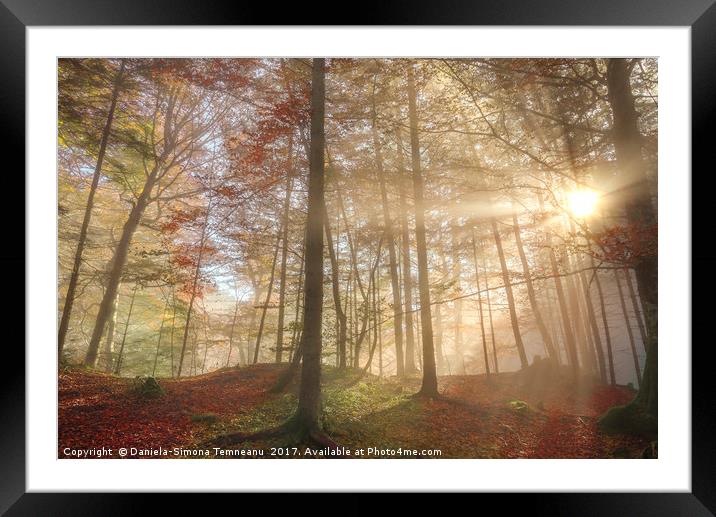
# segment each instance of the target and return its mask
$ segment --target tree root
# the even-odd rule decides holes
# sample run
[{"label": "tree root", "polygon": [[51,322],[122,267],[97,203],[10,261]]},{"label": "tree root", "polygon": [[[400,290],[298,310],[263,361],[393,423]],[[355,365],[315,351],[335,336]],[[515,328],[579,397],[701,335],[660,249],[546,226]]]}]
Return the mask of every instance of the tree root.
[{"label": "tree root", "polygon": [[256,441],[284,436],[289,437],[293,443],[299,443],[305,440],[309,440],[317,445],[334,450],[341,447],[323,431],[319,428],[306,428],[300,424],[296,418],[293,417],[285,422],[275,427],[251,433],[235,432],[221,435],[203,443],[201,447],[225,447],[239,444],[245,442]]},{"label": "tree root", "polygon": [[256,441],[281,436],[289,433],[291,427],[292,421],[290,420],[278,426],[251,433],[235,432],[221,435],[205,442],[201,445],[210,447],[215,446],[228,446],[250,441]]}]

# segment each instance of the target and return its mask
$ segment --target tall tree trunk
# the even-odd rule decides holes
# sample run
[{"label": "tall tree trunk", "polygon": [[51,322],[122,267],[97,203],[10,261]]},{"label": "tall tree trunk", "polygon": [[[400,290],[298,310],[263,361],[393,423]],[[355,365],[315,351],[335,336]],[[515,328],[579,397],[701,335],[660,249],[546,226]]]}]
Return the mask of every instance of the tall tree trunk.
[{"label": "tall tree trunk", "polygon": [[493,318],[489,281],[489,277],[487,273],[487,263],[484,257],[484,251],[481,242],[480,249],[483,259],[483,269],[485,276],[485,284],[486,298],[488,313],[488,318],[490,326],[491,339],[495,374],[499,374],[499,366],[496,348],[496,341]]},{"label": "tall tree trunk", "polygon": [[437,377],[434,351],[428,269],[425,220],[423,193],[424,188],[420,160],[420,148],[417,123],[416,90],[412,62],[408,67],[408,88],[411,152],[415,215],[416,248],[418,261],[418,270],[423,354],[423,375],[421,388],[419,393],[424,396],[433,397],[438,397]]},{"label": "tall tree trunk", "polygon": [[406,334],[405,361],[405,373],[410,374],[415,373],[417,369],[415,365],[415,342],[413,316],[412,273],[410,242],[410,235],[408,217],[408,209],[404,185],[405,185],[404,170],[402,163],[402,143],[398,133],[398,158],[399,156],[398,164],[399,174],[398,179],[400,206],[400,218],[402,253],[402,266],[404,297],[405,330]]},{"label": "tall tree trunk", "polygon": [[340,293],[340,284],[339,269],[335,250],[333,246],[333,242],[327,210],[324,203],[323,212],[323,219],[325,224],[326,247],[328,248],[332,274],[332,291],[336,315],[338,336],[337,337],[337,346],[338,362],[337,366],[341,369],[345,369],[347,365],[346,358],[347,328],[347,316],[341,304]]},{"label": "tall tree trunk", "polygon": [[619,275],[619,270],[615,268],[614,274],[617,287],[620,305],[624,319],[635,369],[637,381],[637,387],[640,387],[642,382],[641,371],[633,333],[629,316]]},{"label": "tall tree trunk", "polygon": [[475,280],[477,292],[481,335],[485,367],[485,372],[488,377],[490,376],[490,370],[486,340],[486,335],[484,326],[484,322],[481,290],[479,274],[478,256],[474,225],[472,231],[472,244],[475,273]]},{"label": "tall tree trunk", "polygon": [[162,338],[162,334],[165,322],[165,317],[167,309],[169,305],[169,297],[167,297],[164,308],[162,312],[161,321],[160,327],[158,335],[157,344],[154,361],[153,363],[152,376],[153,377],[155,376],[158,360]]},{"label": "tall tree trunk", "polygon": [[575,380],[577,379],[579,367],[575,337],[573,331],[565,294],[561,279],[560,273],[555,251],[551,244],[551,239],[548,234],[548,240],[547,244],[549,253],[550,264],[557,294],[558,304],[561,317],[567,352],[568,362],[572,369],[572,373]]},{"label": "tall tree trunk", "polygon": [[299,330],[303,324],[301,319],[302,315],[301,310],[301,306],[303,294],[304,266],[305,237],[305,236],[304,237],[303,250],[301,256],[299,274],[298,285],[296,295],[295,307],[294,322],[292,333],[290,356],[289,361],[292,361],[298,345],[298,341]]},{"label": "tall tree trunk", "polygon": [[[121,83],[126,61],[122,58],[113,86],[110,103],[104,128],[101,137],[98,155],[88,197],[70,278],[58,332],[58,362],[61,357],[69,326],[82,259],[93,208],[95,194],[98,186],[107,145],[111,131],[117,100],[121,87]],[[113,293],[112,300],[116,299],[116,293]],[[94,357],[92,362],[90,366],[94,366]]]},{"label": "tall tree trunk", "polygon": [[585,332],[581,309],[581,305],[572,269],[573,269],[565,250],[563,248],[561,257],[566,269],[565,283],[566,283],[571,311],[571,319],[567,321],[573,327],[578,349],[584,369],[591,374],[594,370],[594,364],[589,353],[589,348],[587,344],[587,337]]},{"label": "tall tree trunk", "polygon": [[[237,295],[231,326],[229,338],[228,348],[229,348],[227,356],[226,367],[230,367],[230,361],[232,352],[233,342],[235,332],[236,322],[240,305],[240,300]],[[240,365],[241,360],[239,360]],[[241,351],[241,348],[238,349]]]},{"label": "tall tree trunk", "polygon": [[150,194],[155,185],[159,171],[159,163],[155,165],[147,178],[143,189],[131,210],[128,218],[123,227],[122,234],[115,250],[108,277],[108,285],[100,305],[94,328],[84,362],[85,366],[91,367],[95,366],[100,341],[105,329],[106,323],[110,315],[112,305],[117,293],[122,274],[127,258],[133,236],[149,201]]},{"label": "tall tree trunk", "polygon": [[117,291],[113,304],[111,306],[111,314],[109,317],[109,324],[103,352],[104,360],[104,371],[108,373],[112,372],[113,359],[112,354],[112,350],[114,345],[114,341],[117,318],[117,311],[119,299],[119,285]]},{"label": "tall tree trunk", "polygon": [[256,364],[258,361],[261,341],[262,339],[266,316],[272,293],[275,276],[279,246],[280,246],[282,230],[280,228],[274,251],[269,280],[267,288],[267,294],[263,305],[255,344],[252,364]]},{"label": "tall tree trunk", "polygon": [[171,368],[170,373],[170,377],[174,379],[174,335],[176,319],[176,301],[175,288],[173,285],[172,290],[172,304],[173,308],[172,317],[172,325],[170,335],[170,364]]},{"label": "tall tree trunk", "polygon": [[[612,386],[616,384],[613,351],[611,338],[605,304],[603,291],[600,279],[598,273],[595,268],[594,275],[600,306],[600,311],[605,334],[609,374],[609,381]],[[594,268],[595,266],[594,258],[590,256],[591,267]]]},{"label": "tall tree trunk", "polygon": [[188,339],[188,335],[194,306],[196,300],[198,283],[201,270],[204,248],[205,247],[206,233],[208,224],[209,210],[207,210],[199,242],[199,249],[192,281],[192,287],[185,322],[181,349],[180,353],[177,373],[177,377],[181,377]]},{"label": "tall tree trunk", "polygon": [[510,276],[507,266],[501,238],[497,224],[497,221],[493,216],[490,220],[491,226],[500,263],[503,281],[509,308],[510,319],[516,346],[519,356],[522,369],[526,368],[529,364],[522,339],[511,282]]},{"label": "tall tree trunk", "polygon": [[587,332],[591,331],[601,381],[605,383],[607,379],[606,374],[606,367],[604,355],[604,350],[593,304],[591,296],[590,284],[586,277],[581,256],[577,255],[576,259],[583,295],[585,302],[585,309],[588,325]]},{"label": "tall tree trunk", "polygon": [[284,326],[287,274],[288,240],[288,231],[293,177],[292,166],[293,144],[293,132],[289,136],[286,193],[283,210],[283,229],[282,240],[280,278],[278,319],[277,326],[276,355],[276,363],[282,363]]},{"label": "tall tree trunk", "polygon": [[[461,282],[462,272],[462,267],[460,253],[460,229],[454,221],[451,225],[451,249],[453,269],[453,279],[458,295],[462,292]],[[465,355],[463,350],[462,333],[463,298],[458,298],[453,302],[454,310],[454,344],[456,352],[460,357],[463,376],[466,372],[465,365]]]},{"label": "tall tree trunk", "polygon": [[517,214],[514,210],[514,205],[513,210],[512,219],[516,245],[521,262],[531,308],[546,350],[548,357],[556,364],[558,364],[558,358],[553,341],[545,324],[541,313],[532,281],[530,267],[524,249],[521,236],[521,231]]},{"label": "tall tree trunk", "polygon": [[647,337],[639,302],[637,298],[631,276],[631,271],[628,267],[624,269],[624,274],[628,291],[631,301],[632,307],[638,327],[642,341],[642,345],[646,351]]},{"label": "tall tree trunk", "polygon": [[207,355],[210,344],[209,336],[208,331],[210,325],[208,312],[206,310],[205,304],[202,303],[202,309],[204,313],[204,318],[203,316],[204,324],[205,348],[203,357],[202,362],[202,368],[201,373],[203,374],[205,372]]},{"label": "tall tree trunk", "polygon": [[[438,374],[443,374],[445,370],[445,360],[443,346],[443,336],[442,303],[436,303],[435,308],[435,342],[437,366],[437,370]],[[447,272],[447,266],[444,254],[441,253],[441,264],[443,273],[445,279],[449,276]]]},{"label": "tall tree trunk", "polygon": [[382,342],[383,338],[382,329],[382,319],[383,315],[382,310],[381,284],[380,283],[381,273],[379,268],[376,275],[377,305],[377,312],[376,317],[378,329],[377,328],[378,336],[378,372],[379,377],[383,377],[383,349]]},{"label": "tall tree trunk", "polygon": [[[403,322],[402,307],[395,242],[395,233],[390,214],[382,155],[375,119],[375,107],[373,107],[372,129],[374,149],[376,157],[376,166],[380,191],[383,219],[388,248],[389,268],[393,305],[393,323],[397,374],[398,378],[404,376],[403,335],[402,326]],[[398,153],[402,153],[402,149],[398,148]]]},{"label": "tall tree trunk", "polygon": [[115,369],[115,375],[120,375],[124,354],[124,352],[128,330],[132,314],[137,290],[138,290],[138,286],[135,286],[132,292],[128,314],[125,322],[125,326],[118,356]]},{"label": "tall tree trunk", "polygon": [[310,433],[319,430],[322,331],[323,279],[324,190],[324,159],[325,141],[324,128],[325,96],[324,77],[325,58],[313,58],[311,108],[311,133],[309,163],[307,235],[306,244],[304,329],[301,341],[303,360],[296,421],[303,430]]},{"label": "tall tree trunk", "polygon": [[555,326],[555,315],[553,307],[553,302],[550,291],[547,285],[545,285],[543,296],[547,310],[547,318],[557,358],[557,363],[561,365],[561,361],[560,332],[560,326],[558,321]]}]

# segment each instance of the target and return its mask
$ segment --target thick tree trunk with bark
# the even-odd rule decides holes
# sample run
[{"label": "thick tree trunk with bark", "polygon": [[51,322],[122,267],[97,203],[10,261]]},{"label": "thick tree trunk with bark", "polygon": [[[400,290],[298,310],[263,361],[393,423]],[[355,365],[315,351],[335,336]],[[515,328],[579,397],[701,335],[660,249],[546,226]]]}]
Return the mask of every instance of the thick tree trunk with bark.
[{"label": "thick tree trunk with bark", "polygon": [[[612,129],[616,159],[620,173],[631,187],[631,191],[625,204],[628,222],[645,230],[653,230],[655,240],[657,217],[652,201],[645,168],[641,155],[641,135],[638,128],[638,116],[634,106],[634,97],[631,90],[630,75],[633,63],[623,58],[613,58],[608,61],[607,70],[608,99],[612,109],[613,120]],[[634,403],[638,406],[655,422],[658,412],[658,367],[658,264],[656,255],[640,256],[634,266],[638,290],[643,306],[647,336],[646,358],[642,382]]]},{"label": "thick tree trunk with bark", "polygon": [[325,143],[324,128],[325,96],[324,77],[325,58],[313,58],[311,109],[311,132],[309,166],[307,234],[305,260],[305,288],[304,329],[300,345],[303,357],[296,423],[308,433],[319,431],[321,359],[322,337],[323,276],[324,192],[324,155]]}]

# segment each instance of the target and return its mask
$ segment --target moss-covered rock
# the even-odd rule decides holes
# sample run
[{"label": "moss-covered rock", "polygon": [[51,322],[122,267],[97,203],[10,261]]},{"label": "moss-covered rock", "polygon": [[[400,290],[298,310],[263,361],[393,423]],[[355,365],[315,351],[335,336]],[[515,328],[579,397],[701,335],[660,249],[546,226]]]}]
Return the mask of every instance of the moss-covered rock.
[{"label": "moss-covered rock", "polygon": [[157,398],[163,395],[164,391],[157,380],[154,377],[149,376],[145,377],[136,377],[133,384],[133,391],[142,398],[152,399]]},{"label": "moss-covered rock", "polygon": [[598,421],[599,428],[605,432],[619,434],[625,434],[640,435],[650,437],[656,437],[657,433],[657,419],[653,416],[649,414],[638,404],[633,402],[624,406],[615,406],[608,410]]}]

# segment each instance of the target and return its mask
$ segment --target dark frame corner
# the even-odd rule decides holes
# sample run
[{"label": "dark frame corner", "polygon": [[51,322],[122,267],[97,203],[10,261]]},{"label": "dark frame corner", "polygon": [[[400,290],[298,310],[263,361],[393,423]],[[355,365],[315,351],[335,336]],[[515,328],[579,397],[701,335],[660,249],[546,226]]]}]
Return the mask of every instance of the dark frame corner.
[{"label": "dark frame corner", "polygon": [[[716,0],[686,0],[678,3],[667,0],[540,0],[536,3],[510,0],[482,4],[468,0],[454,0],[443,5],[427,0],[411,2],[409,10],[400,0],[393,0],[357,10],[350,24],[419,25],[631,25],[691,26],[692,53],[692,168],[713,169],[711,128],[716,112]],[[303,23],[316,25],[314,16],[302,3],[278,13],[275,6],[234,3],[209,7],[197,0],[127,1],[120,3],[86,0],[0,0],[0,41],[3,78],[0,82],[0,111],[3,119],[1,140],[8,159],[12,150],[24,149],[25,128],[25,35],[28,25],[224,25]],[[692,349],[692,492],[688,494],[563,494],[510,496],[499,501],[503,506],[523,505],[534,512],[558,515],[716,515],[716,447],[712,446],[716,428],[709,378],[713,376],[710,340],[705,340]],[[128,515],[140,508],[137,494],[25,494],[25,353],[19,343],[24,342],[24,327],[10,323],[24,318],[24,312],[4,325],[4,356],[9,366],[2,375],[0,443],[3,476],[0,482],[0,511],[13,515]],[[25,226],[16,222],[18,212],[24,213],[24,196],[14,196],[17,208],[4,203],[6,242],[16,246],[3,246],[0,257],[4,267],[25,272]],[[692,187],[694,236],[709,234],[714,189]],[[716,287],[711,270],[716,264],[716,255],[697,240],[692,264],[699,273],[699,291],[708,293]],[[4,167],[4,181],[15,180],[18,192],[25,192],[25,177],[15,172],[25,169],[24,153],[15,152],[17,167]],[[693,301],[695,331],[706,328],[702,322],[709,321],[711,304]],[[162,504],[179,503],[187,513],[186,497],[162,497]],[[24,292],[24,278],[15,273],[16,292]],[[698,182],[708,180],[714,175],[703,170]],[[24,305],[14,302],[16,312],[24,311]]]}]

